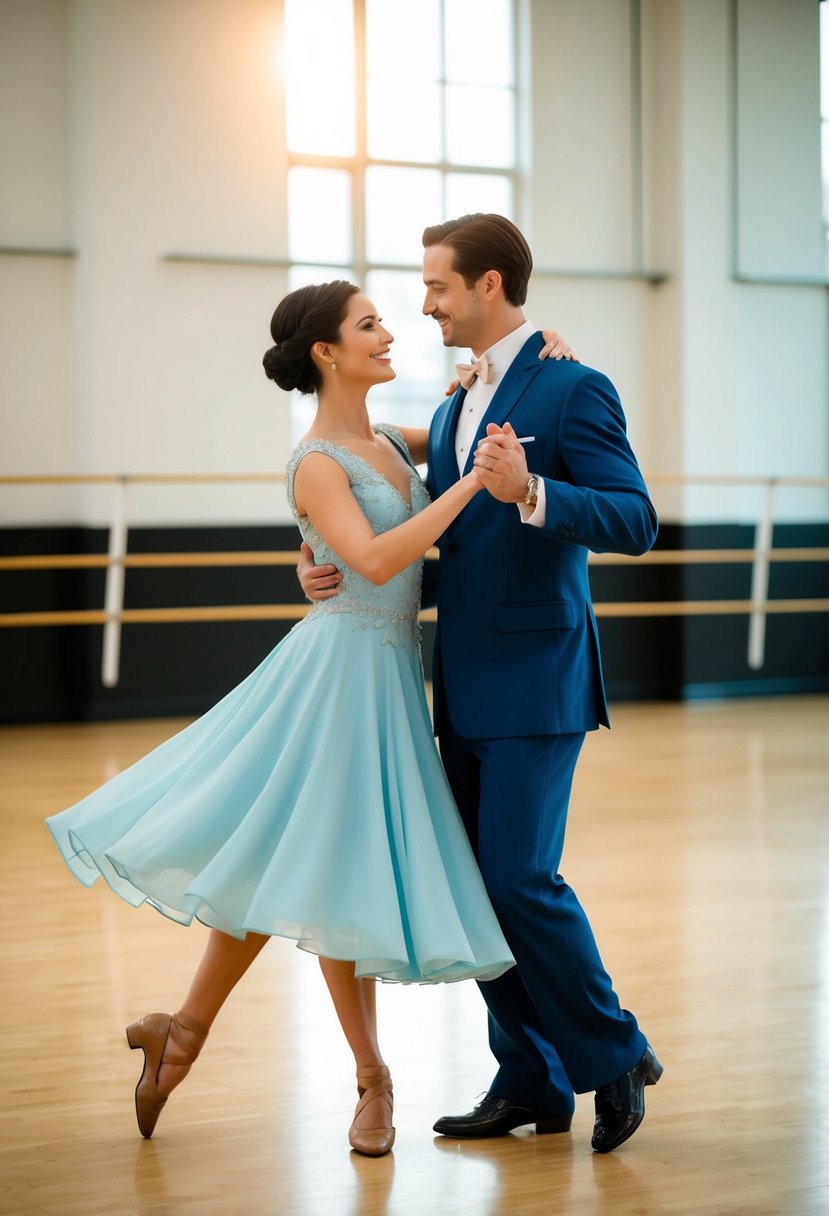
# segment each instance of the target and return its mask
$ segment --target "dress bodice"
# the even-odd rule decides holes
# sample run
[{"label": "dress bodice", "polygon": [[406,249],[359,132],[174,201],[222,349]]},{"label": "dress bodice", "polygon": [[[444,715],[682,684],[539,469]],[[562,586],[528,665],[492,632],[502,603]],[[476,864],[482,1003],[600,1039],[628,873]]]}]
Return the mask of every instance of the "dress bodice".
[{"label": "dress bodice", "polygon": [[338,594],[326,600],[316,602],[306,620],[334,613],[353,613],[355,627],[371,627],[385,630],[384,641],[408,644],[419,638],[418,621],[423,560],[419,559],[383,585],[377,586],[351,568],[321,538],[308,517],[299,514],[294,496],[294,478],[301,459],[310,452],[321,452],[335,460],[347,473],[352,492],[377,535],[403,523],[429,503],[429,495],[413,464],[402,434],[389,425],[377,424],[373,430],[386,434],[411,464],[410,507],[395,486],[369,463],[340,444],[321,439],[309,439],[299,444],[292,453],[286,469],[286,486],[288,501],[302,536],[313,551],[316,564],[334,564],[344,576]]}]

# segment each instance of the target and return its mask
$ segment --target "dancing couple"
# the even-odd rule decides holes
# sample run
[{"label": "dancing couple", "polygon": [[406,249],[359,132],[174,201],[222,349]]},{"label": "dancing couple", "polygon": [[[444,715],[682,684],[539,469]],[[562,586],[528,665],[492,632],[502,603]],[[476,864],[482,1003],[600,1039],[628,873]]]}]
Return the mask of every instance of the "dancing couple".
[{"label": "dancing couple", "polygon": [[[273,316],[264,371],[282,389],[317,395],[317,415],[287,464],[287,495],[304,543],[297,574],[313,608],[249,676],[208,713],[76,805],[46,821],[69,868],[88,887],[101,876],[129,904],[147,903],[184,925],[196,918],[211,929],[204,955],[178,1012],[148,1014],[127,1028],[129,1046],[144,1053],[134,1104],[141,1134],[150,1138],[165,1102],[196,1060],[220,1007],[272,935],[285,936],[317,956],[356,1066],[358,1102],[347,1138],[357,1153],[382,1156],[394,1145],[392,1081],[378,1041],[374,982],[434,983],[476,978],[489,1010],[490,1044],[499,1066],[485,1098],[468,1114],[439,1118],[435,1131],[460,1138],[497,1136],[531,1123],[539,1134],[569,1131],[576,1093],[595,1090],[594,1150],[609,1152],[632,1135],[644,1117],[644,1091],[663,1071],[633,1016],[619,1005],[580,903],[559,872],[572,775],[586,732],[609,723],[586,569],[589,548],[639,555],[654,543],[656,517],[626,433],[619,397],[607,377],[574,361],[556,334],[535,332],[522,313],[533,262],[524,236],[501,215],[473,215],[425,229],[423,311],[439,324],[444,345],[471,348],[476,362],[459,367],[460,382],[424,430],[370,424],[367,391],[394,378],[391,334],[361,289],[341,281],[301,288],[282,299]],[[437,603],[438,625],[433,672],[436,749],[423,681],[417,617],[422,604]],[[423,576],[423,555],[438,544],[437,578]],[[415,467],[428,462],[425,486]]]}]

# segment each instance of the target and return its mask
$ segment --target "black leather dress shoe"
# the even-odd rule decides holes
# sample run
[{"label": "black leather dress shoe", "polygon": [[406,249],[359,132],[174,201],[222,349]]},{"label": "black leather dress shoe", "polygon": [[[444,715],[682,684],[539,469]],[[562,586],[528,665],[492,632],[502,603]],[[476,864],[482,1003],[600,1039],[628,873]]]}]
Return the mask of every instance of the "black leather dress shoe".
[{"label": "black leather dress shoe", "polygon": [[444,1136],[459,1138],[485,1138],[506,1135],[515,1128],[534,1123],[537,1134],[550,1134],[570,1131],[573,1114],[544,1115],[527,1108],[516,1105],[489,1092],[472,1112],[459,1116],[444,1116],[435,1123],[433,1130]]},{"label": "black leather dress shoe", "polygon": [[645,1115],[644,1092],[645,1086],[656,1084],[663,1072],[663,1068],[648,1045],[639,1063],[612,1083],[597,1089],[595,1096],[596,1117],[591,1145],[595,1151],[604,1153],[612,1151],[631,1137],[640,1125]]}]

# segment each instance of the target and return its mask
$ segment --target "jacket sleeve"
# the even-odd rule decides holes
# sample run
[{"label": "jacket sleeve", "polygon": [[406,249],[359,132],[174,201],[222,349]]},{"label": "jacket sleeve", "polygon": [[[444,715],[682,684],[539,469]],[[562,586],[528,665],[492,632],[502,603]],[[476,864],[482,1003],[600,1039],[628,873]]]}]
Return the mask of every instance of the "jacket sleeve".
[{"label": "jacket sleeve", "polygon": [[546,515],[541,534],[592,549],[638,556],[652,548],[657,532],[657,516],[627,436],[625,418],[617,392],[611,382],[600,373],[589,370],[571,386],[560,415],[558,444],[566,475],[560,479],[545,477]]}]

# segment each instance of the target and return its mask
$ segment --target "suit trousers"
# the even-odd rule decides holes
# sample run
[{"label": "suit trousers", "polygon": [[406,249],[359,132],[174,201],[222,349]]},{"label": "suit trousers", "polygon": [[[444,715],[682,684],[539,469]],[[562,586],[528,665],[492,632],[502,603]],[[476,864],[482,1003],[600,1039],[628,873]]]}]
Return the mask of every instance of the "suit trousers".
[{"label": "suit trousers", "polygon": [[586,1092],[615,1080],[639,1061],[647,1044],[632,1013],[622,1009],[602,961],[586,915],[574,893],[559,872],[572,779],[585,734],[476,740],[459,737],[452,726],[444,699],[440,749],[447,775],[495,910],[517,965],[498,979],[479,984],[489,1011],[489,1042],[499,1066],[489,1092],[545,1115],[573,1111],[574,1092]]}]

